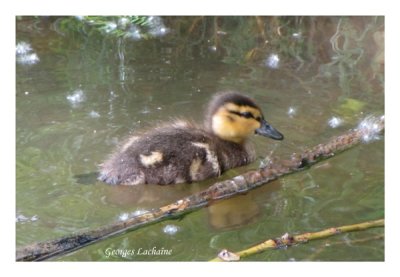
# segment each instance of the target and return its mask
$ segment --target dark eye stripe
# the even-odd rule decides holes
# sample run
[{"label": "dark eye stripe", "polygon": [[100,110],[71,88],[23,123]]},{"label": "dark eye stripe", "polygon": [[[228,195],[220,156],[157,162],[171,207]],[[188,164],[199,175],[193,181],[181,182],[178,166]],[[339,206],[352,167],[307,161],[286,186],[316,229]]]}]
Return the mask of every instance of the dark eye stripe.
[{"label": "dark eye stripe", "polygon": [[253,114],[249,112],[245,112],[241,113],[241,116],[244,116],[246,118],[254,118]]},{"label": "dark eye stripe", "polygon": [[253,114],[250,112],[240,112],[229,110],[229,113],[235,114],[246,118],[251,118],[255,119],[259,121],[260,119],[259,117],[255,118]]}]

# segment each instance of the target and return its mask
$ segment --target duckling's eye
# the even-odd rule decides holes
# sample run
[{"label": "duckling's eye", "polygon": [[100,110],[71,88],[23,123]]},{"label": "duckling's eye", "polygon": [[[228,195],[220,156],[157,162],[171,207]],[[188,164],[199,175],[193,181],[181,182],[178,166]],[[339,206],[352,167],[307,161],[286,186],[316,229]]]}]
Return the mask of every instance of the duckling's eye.
[{"label": "duckling's eye", "polygon": [[250,112],[243,112],[241,113],[240,114],[240,115],[246,118],[254,118],[253,114]]}]

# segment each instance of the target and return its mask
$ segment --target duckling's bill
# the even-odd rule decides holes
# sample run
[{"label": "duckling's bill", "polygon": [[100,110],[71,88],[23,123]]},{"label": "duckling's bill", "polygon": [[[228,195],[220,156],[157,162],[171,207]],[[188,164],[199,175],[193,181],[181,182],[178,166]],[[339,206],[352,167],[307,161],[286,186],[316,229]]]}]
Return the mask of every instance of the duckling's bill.
[{"label": "duckling's bill", "polygon": [[283,140],[284,136],[276,129],[269,124],[265,119],[261,119],[260,124],[261,122],[261,124],[260,128],[256,129],[255,133],[263,136],[271,138],[275,140]]}]

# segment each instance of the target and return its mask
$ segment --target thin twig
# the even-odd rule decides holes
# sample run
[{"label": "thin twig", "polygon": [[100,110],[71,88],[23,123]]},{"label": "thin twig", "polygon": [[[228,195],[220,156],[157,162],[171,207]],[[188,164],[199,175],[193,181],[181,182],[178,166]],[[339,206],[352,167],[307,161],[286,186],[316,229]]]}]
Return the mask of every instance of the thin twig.
[{"label": "thin twig", "polygon": [[371,228],[380,227],[384,227],[384,219],[380,219],[378,220],[370,221],[351,225],[347,225],[339,227],[332,227],[321,231],[296,235],[292,236],[286,233],[282,237],[273,239],[269,239],[257,245],[247,249],[234,253],[229,251],[225,249],[220,252],[217,257],[210,261],[236,261],[248,256],[263,252],[267,250],[278,249],[307,242],[313,240],[321,239],[347,232],[351,232],[365,230]]}]

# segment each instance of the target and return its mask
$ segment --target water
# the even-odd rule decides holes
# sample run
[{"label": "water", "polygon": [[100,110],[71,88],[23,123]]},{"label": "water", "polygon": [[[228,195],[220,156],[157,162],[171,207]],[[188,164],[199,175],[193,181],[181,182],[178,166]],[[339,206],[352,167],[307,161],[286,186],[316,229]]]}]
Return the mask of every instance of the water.
[{"label": "water", "polygon": [[[198,40],[202,33],[180,34],[175,33],[177,20],[165,18],[163,23],[170,29],[165,35],[148,39],[122,39],[103,35],[97,32],[70,30],[55,18],[22,18],[17,21],[17,43],[22,43],[34,62],[17,63],[16,96],[16,246],[51,239],[111,223],[129,215],[164,205],[203,189],[213,183],[216,179],[189,185],[162,186],[112,187],[96,181],[92,174],[118,143],[129,135],[175,117],[192,119],[201,122],[205,105],[216,91],[235,89],[254,97],[263,110],[268,121],[285,135],[285,141],[279,142],[259,137],[253,138],[259,158],[254,164],[228,172],[220,178],[228,178],[260,165],[268,155],[284,157],[327,140],[356,126],[361,119],[370,114],[381,115],[384,109],[382,58],[383,41],[377,38],[381,37],[382,18],[360,17],[356,18],[317,18],[306,21],[324,23],[314,30],[308,24],[298,25],[304,30],[288,30],[282,41],[271,41],[270,48],[250,52],[259,42],[253,37],[261,36],[258,31],[248,34],[253,18],[225,18],[221,25],[219,44],[207,41],[207,33],[203,33],[204,41]],[[215,257],[222,248],[238,251],[270,238],[280,236],[287,232],[295,234],[384,217],[384,140],[361,145],[300,173],[292,174],[246,194],[191,213],[180,219],[162,222],[109,239],[55,259],[60,260],[207,260]],[[337,260],[384,260],[383,229],[379,228],[334,237],[283,250],[266,252],[252,256],[248,260],[272,261]],[[320,52],[310,55],[292,45],[308,38],[326,45]],[[207,17],[203,23],[206,29],[213,20]],[[343,26],[352,27],[349,33],[339,31]],[[112,251],[117,249],[133,250],[125,253]],[[78,180],[77,175],[89,176]]]}]

